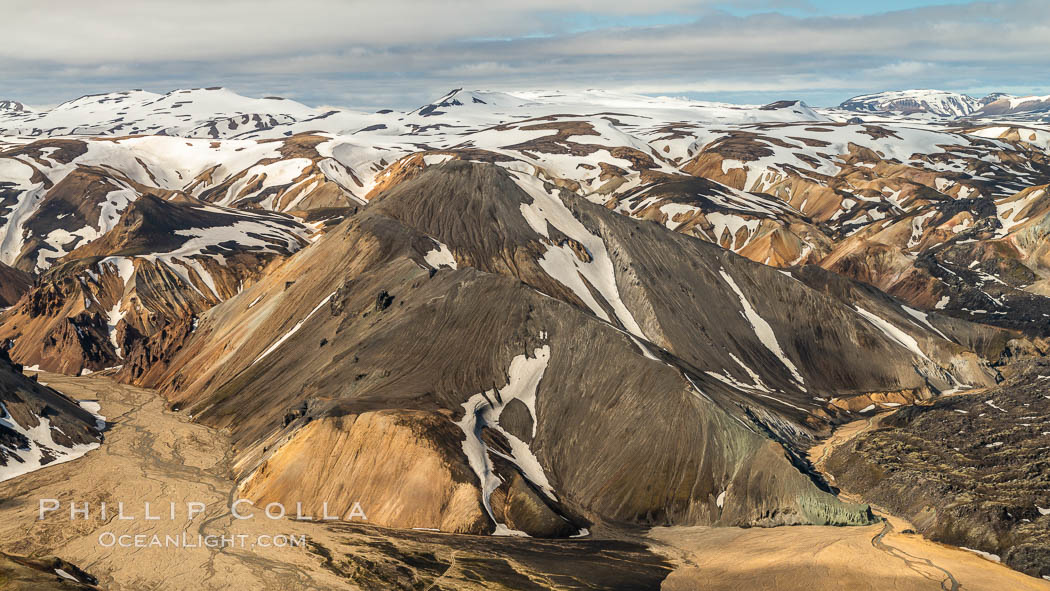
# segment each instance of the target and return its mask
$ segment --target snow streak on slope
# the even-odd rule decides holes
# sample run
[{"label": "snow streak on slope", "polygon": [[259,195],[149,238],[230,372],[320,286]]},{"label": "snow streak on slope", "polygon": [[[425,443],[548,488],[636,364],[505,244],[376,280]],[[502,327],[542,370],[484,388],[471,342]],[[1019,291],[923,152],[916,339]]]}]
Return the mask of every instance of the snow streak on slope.
[{"label": "snow streak on slope", "polygon": [[121,310],[122,301],[118,300],[110,310],[106,314],[107,328],[110,341],[113,346],[117,356],[122,359],[123,355],[120,346],[117,340],[117,335],[116,330],[118,323],[126,316],[126,310]]},{"label": "snow streak on slope", "polygon": [[929,314],[925,312],[922,312],[903,305],[900,307],[908,314],[920,322],[922,325],[938,334],[942,338],[948,341],[952,341],[952,339],[948,338],[945,334],[935,327],[928,319]]},{"label": "snow streak on slope", "polygon": [[789,359],[781,348],[771,327],[754,309],[734,280],[724,269],[720,269],[720,275],[737,295],[743,308],[742,316],[748,320],[760,342],[776,356],[791,373],[794,379],[800,386],[804,386],[804,379],[793,362]]},{"label": "snow streak on slope", "polygon": [[858,306],[855,306],[856,311],[886,335],[891,341],[895,342],[924,359],[929,359],[924,352],[920,349],[916,340],[906,333],[882,318]]},{"label": "snow streak on slope", "polygon": [[594,287],[612,309],[617,319],[628,332],[637,337],[646,338],[640,327],[621,299],[616,285],[613,264],[602,238],[593,234],[576,218],[557,195],[549,193],[540,179],[515,172],[510,172],[517,182],[534,200],[531,204],[521,204],[520,209],[523,216],[534,231],[549,239],[548,224],[572,239],[583,245],[592,261],[584,262],[567,244],[551,245],[540,261],[540,266],[551,276],[573,291],[595,315],[607,321],[611,321],[604,309],[593,297],[587,285]]},{"label": "snow streak on slope", "polygon": [[266,357],[275,350],[288,339],[300,330],[307,320],[322,307],[329,302],[336,292],[333,292],[327,296],[301,320],[295,324],[292,328],[280,337],[256,358],[251,365],[254,365]]},{"label": "snow streak on slope", "polygon": [[[479,479],[482,489],[482,499],[485,510],[496,526],[494,535],[527,536],[524,532],[511,529],[495,518],[490,501],[491,495],[503,482],[495,472],[489,454],[496,454],[516,465],[527,479],[552,500],[557,500],[553,490],[538,460],[527,443],[514,436],[499,425],[500,414],[512,400],[519,400],[526,406],[531,416],[534,436],[537,424],[536,401],[537,388],[550,360],[550,345],[545,345],[535,349],[531,358],[526,355],[516,356],[511,362],[508,372],[508,383],[503,388],[473,395],[463,405],[465,416],[456,423],[463,431],[466,437],[463,443],[463,449],[469,464]],[[500,433],[509,443],[511,455],[506,456],[488,447],[481,436],[483,428],[490,428]]]},{"label": "snow streak on slope", "polygon": [[0,263],[11,264],[23,248],[25,240],[23,229],[26,222],[39,208],[40,199],[47,189],[46,184],[33,184],[34,169],[22,162],[9,159],[0,159],[0,182],[7,184],[12,188],[22,192],[16,203],[5,213],[0,226]]}]

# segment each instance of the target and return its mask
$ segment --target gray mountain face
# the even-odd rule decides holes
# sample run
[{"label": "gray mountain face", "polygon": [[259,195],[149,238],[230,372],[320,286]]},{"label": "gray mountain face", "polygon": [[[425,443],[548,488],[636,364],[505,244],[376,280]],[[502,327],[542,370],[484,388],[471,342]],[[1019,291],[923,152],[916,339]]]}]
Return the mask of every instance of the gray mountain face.
[{"label": "gray mountain face", "polygon": [[[424,455],[450,490],[467,484],[469,503],[428,496],[423,526],[483,533],[508,528],[551,537],[613,523],[760,525],[799,523],[864,523],[871,519],[866,508],[837,501],[802,459],[802,449],[878,392],[917,400],[962,383],[993,384],[996,373],[972,351],[975,342],[1002,348],[1008,336],[997,329],[931,315],[929,325],[911,321],[900,303],[871,288],[815,268],[781,272],[651,223],[630,219],[492,164],[449,162],[395,187],[255,285],[206,313],[163,370],[146,370],[140,382],[162,388],[179,408],[212,426],[230,429],[240,453],[237,463],[243,492],[262,501],[306,497],[338,467],[310,461],[309,450],[320,444],[357,447],[367,437],[367,456]],[[385,488],[351,484],[323,498],[335,505],[377,494]],[[392,483],[400,474],[366,462],[354,482]],[[407,526],[391,515],[388,525]]]}]

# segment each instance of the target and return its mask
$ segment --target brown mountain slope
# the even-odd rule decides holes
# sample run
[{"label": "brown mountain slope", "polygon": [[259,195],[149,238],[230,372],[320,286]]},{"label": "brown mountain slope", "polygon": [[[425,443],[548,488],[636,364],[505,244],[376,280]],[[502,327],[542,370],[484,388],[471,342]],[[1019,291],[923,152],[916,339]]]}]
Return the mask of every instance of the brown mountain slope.
[{"label": "brown mountain slope", "polygon": [[183,195],[166,199],[146,194],[129,205],[109,232],[59,259],[17,305],[0,315],[0,337],[16,340],[12,353],[21,362],[48,370],[77,374],[86,368],[93,371],[122,364],[127,357],[149,356],[149,339],[191,325],[194,316],[234,294],[266,272],[266,266],[289,255],[306,244],[304,226],[285,215],[263,212],[245,212],[212,206]]},{"label": "brown mountain slope", "polygon": [[0,307],[8,307],[12,305],[29,289],[32,284],[32,276],[25,272],[6,265],[0,262]]},{"label": "brown mountain slope", "polygon": [[[335,277],[334,294],[270,355],[261,334],[282,338],[281,332],[245,331],[245,347],[222,358],[215,386],[201,392],[190,379],[189,367],[218,367],[205,356],[188,358],[186,373],[174,374],[182,386],[176,401],[204,423],[230,428],[241,452],[237,466],[242,477],[251,474],[261,459],[271,456],[242,489],[260,500],[327,500],[337,511],[346,512],[354,500],[379,509],[371,519],[382,521],[391,502],[389,525],[491,532],[482,496],[475,488],[466,523],[457,519],[460,503],[445,497],[462,484],[477,486],[462,441],[473,437],[454,424],[474,415],[474,399],[494,401],[509,396],[515,365],[542,362],[542,378],[535,391],[536,419],[524,404],[508,402],[498,429],[477,429],[486,444],[512,457],[509,432],[537,453],[556,499],[545,500],[537,478],[514,485],[515,463],[492,460],[511,490],[494,490],[490,501],[495,521],[538,535],[566,534],[558,514],[579,527],[593,521],[773,523],[863,519],[819,491],[788,462],[780,446],[730,417],[701,395],[674,368],[644,357],[630,338],[607,324],[505,277],[468,269],[430,273],[404,251],[389,263],[347,277],[322,266],[325,276]],[[409,500],[389,493],[407,478],[397,465],[377,460],[408,455],[439,466],[419,477],[436,481],[438,497],[412,498],[419,514],[393,510]],[[248,321],[230,333],[218,319],[226,309],[202,319],[199,335],[185,347],[190,354],[200,342],[216,353],[220,340],[235,346]],[[646,474],[660,484],[655,489],[620,480],[621,471]],[[347,442],[314,459],[315,442],[335,439]],[[652,415],[664,417],[648,434],[636,433],[634,425]],[[318,274],[304,272],[286,294],[306,288]],[[363,437],[370,441],[364,465],[354,442]],[[652,442],[678,440],[654,458]],[[375,296],[380,293],[395,294],[388,307]],[[729,487],[733,492],[718,505],[718,495]],[[519,451],[521,464],[530,465],[529,453]],[[695,456],[695,449],[727,450]],[[347,466],[333,459],[360,458]],[[474,344],[470,351],[458,346],[467,340]],[[636,442],[623,450],[625,436]],[[352,479],[343,471],[358,468]]]}]

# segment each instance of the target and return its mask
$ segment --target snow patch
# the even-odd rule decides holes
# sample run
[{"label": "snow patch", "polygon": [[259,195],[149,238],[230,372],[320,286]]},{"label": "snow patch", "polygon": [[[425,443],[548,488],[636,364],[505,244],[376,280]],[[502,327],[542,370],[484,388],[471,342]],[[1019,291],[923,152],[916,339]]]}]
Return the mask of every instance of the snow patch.
[{"label": "snow patch", "polygon": [[[490,496],[503,482],[494,471],[490,454],[496,454],[516,465],[524,477],[551,499],[556,501],[557,497],[538,460],[527,443],[514,436],[498,424],[503,410],[513,400],[519,400],[526,406],[532,419],[534,437],[537,425],[536,402],[537,389],[550,360],[550,344],[534,349],[532,358],[523,354],[513,358],[507,373],[509,382],[502,388],[472,395],[463,405],[464,417],[455,423],[465,434],[463,449],[469,464],[481,483],[483,506],[495,525],[494,535],[527,536],[524,532],[511,529],[496,519],[491,507]],[[510,456],[503,455],[487,446],[482,438],[483,428],[492,429],[500,433],[508,442],[510,449]]]},{"label": "snow patch", "polygon": [[443,266],[449,267],[453,269],[458,269],[457,264],[453,254],[445,244],[435,240],[439,247],[427,252],[424,256],[425,261],[433,268],[437,269]]},{"label": "snow patch", "polygon": [[737,295],[743,308],[742,316],[751,324],[753,330],[763,345],[773,353],[790,372],[795,380],[800,386],[804,385],[804,379],[793,362],[789,359],[781,348],[771,327],[754,309],[734,280],[724,269],[720,269],[720,274],[730,287]]},{"label": "snow patch", "polygon": [[984,558],[993,562],[1000,563],[1001,559],[998,555],[979,550],[969,548],[961,546],[960,545],[960,549],[976,554]]}]

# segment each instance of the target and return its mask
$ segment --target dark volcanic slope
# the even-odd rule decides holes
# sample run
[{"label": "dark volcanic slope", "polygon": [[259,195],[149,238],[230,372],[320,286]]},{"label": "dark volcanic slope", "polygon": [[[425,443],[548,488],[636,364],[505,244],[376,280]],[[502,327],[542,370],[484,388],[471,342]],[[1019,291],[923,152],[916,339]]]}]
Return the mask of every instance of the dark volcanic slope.
[{"label": "dark volcanic slope", "polygon": [[7,591],[90,591],[98,589],[95,578],[74,565],[56,557],[38,558],[31,558],[0,553],[0,589]]},{"label": "dark volcanic slope", "polygon": [[102,426],[93,414],[62,394],[22,375],[22,366],[11,363],[6,350],[0,348],[0,450],[0,481],[66,458],[81,455],[102,441]]},{"label": "dark volcanic slope", "polygon": [[400,527],[435,527],[447,531],[488,532],[510,528],[548,537],[603,523],[769,525],[788,523],[859,523],[869,519],[865,508],[841,505],[796,467],[797,448],[846,412],[828,403],[830,397],[894,392],[913,399],[959,383],[991,383],[992,375],[964,345],[906,314],[892,298],[809,287],[796,278],[650,222],[632,220],[494,165],[451,161],[394,188],[249,289],[203,315],[197,330],[153,367],[125,368],[140,383],[160,386],[198,421],[230,430],[237,448],[241,493],[259,501],[299,499],[317,508],[324,501],[344,512],[353,500],[368,504],[370,521]]},{"label": "dark volcanic slope", "polygon": [[1017,374],[1003,384],[984,392],[947,397],[926,405],[902,409],[882,421],[880,429],[862,435],[830,456],[827,466],[841,486],[912,520],[920,531],[933,539],[996,554],[1012,567],[1035,576],[1050,576],[1050,364],[1041,361],[1021,363]]},{"label": "dark volcanic slope", "polygon": [[435,581],[434,589],[512,589],[516,591],[547,591],[553,588],[571,591],[657,591],[671,570],[671,565],[645,545],[632,541],[600,540],[545,540],[467,536],[453,536],[428,532],[383,529],[352,524],[333,524],[328,526],[332,531],[347,534],[342,539],[343,545],[329,547],[310,542],[308,550],[322,559],[324,567],[363,589],[371,591],[416,591]]}]

